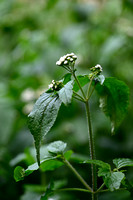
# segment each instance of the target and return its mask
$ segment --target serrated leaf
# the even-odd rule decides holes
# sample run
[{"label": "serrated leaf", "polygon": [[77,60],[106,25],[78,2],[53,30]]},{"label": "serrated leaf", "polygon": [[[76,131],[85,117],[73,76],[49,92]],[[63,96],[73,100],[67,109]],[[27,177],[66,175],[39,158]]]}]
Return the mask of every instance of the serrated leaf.
[{"label": "serrated leaf", "polygon": [[100,160],[87,160],[82,163],[88,163],[98,165],[100,167],[105,168],[109,170],[111,169],[110,165],[109,164],[104,162]]},{"label": "serrated leaf", "polygon": [[57,117],[58,112],[61,105],[61,102],[57,95],[51,96],[51,94],[45,93],[43,93],[36,102],[32,111],[28,116],[29,118],[29,128],[33,136],[35,141],[35,145],[37,153],[37,161],[39,165],[40,163],[40,146],[42,138],[47,134],[53,125]]},{"label": "serrated leaf", "polygon": [[106,177],[105,175],[104,179],[103,177],[105,185],[109,188],[110,191],[113,191],[119,189],[122,181],[125,176],[124,173],[120,172],[110,172],[112,173],[108,173]]},{"label": "serrated leaf", "polygon": [[123,167],[133,166],[133,160],[128,158],[117,158],[119,159],[114,159],[113,162],[117,168],[118,169],[122,168]]},{"label": "serrated leaf", "polygon": [[14,178],[16,182],[17,182],[24,179],[25,174],[25,170],[20,166],[17,166],[14,171]]},{"label": "serrated leaf", "polygon": [[110,117],[112,129],[112,133],[114,133],[124,118],[128,110],[129,100],[129,89],[125,83],[121,81],[116,79],[117,78],[109,77],[111,78],[106,78],[103,84],[103,85],[98,84],[96,85],[96,89],[98,93],[100,96],[100,107],[105,114],[106,116]]},{"label": "serrated leaf", "polygon": [[66,105],[70,103],[71,103],[71,101],[73,92],[72,88],[73,90],[73,81],[70,81],[66,84],[65,84],[63,88],[58,91],[60,92],[58,92],[60,100]]},{"label": "serrated leaf", "polygon": [[61,141],[54,141],[56,142],[51,142],[53,143],[49,144],[47,148],[50,153],[61,154],[63,153],[67,145],[67,144]]},{"label": "serrated leaf", "polygon": [[[77,78],[81,86],[82,87],[86,85],[90,80],[88,75],[81,75],[77,76]],[[75,81],[73,86],[73,90],[76,92],[78,92],[79,88],[79,87],[76,81]]]}]

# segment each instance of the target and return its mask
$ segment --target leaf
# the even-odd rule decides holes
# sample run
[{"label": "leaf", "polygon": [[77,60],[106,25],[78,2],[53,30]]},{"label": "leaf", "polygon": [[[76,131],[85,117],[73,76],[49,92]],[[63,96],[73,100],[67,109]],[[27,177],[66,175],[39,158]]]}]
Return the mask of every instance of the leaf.
[{"label": "leaf", "polygon": [[53,143],[49,144],[47,148],[50,153],[58,154],[62,154],[64,151],[67,145],[67,144],[61,141],[54,141],[56,142],[51,142]]},{"label": "leaf", "polygon": [[[58,159],[60,155],[55,156],[47,157],[41,160],[40,165],[40,169],[44,172],[48,171],[52,171],[62,166],[63,165],[64,165],[63,161],[60,159],[59,161]],[[28,166],[28,168],[26,170],[23,168],[19,166],[16,167],[14,171],[14,179],[17,181],[23,180],[25,176],[27,176],[34,172],[35,171],[39,169],[39,166],[37,162],[33,164]],[[65,159],[69,160],[71,156],[72,153],[74,153],[70,150],[64,153],[64,155]]]},{"label": "leaf", "polygon": [[[81,75],[77,76],[77,78],[81,86],[82,87],[87,84],[90,80],[88,75]],[[76,81],[74,83],[73,89],[76,93],[77,91],[78,93],[79,87]]]},{"label": "leaf", "polygon": [[119,159],[114,159],[113,162],[117,168],[118,169],[122,168],[123,167],[133,166],[133,160],[128,158],[117,158]]},{"label": "leaf", "polygon": [[105,168],[109,170],[111,169],[110,165],[109,164],[104,162],[100,160],[87,160],[82,163],[88,163],[98,165],[100,167]]},{"label": "leaf", "polygon": [[108,187],[110,191],[113,191],[119,189],[122,181],[125,176],[124,173],[120,172],[110,172],[112,173],[108,173],[103,179],[104,179],[104,182],[107,187],[107,189]]},{"label": "leaf", "polygon": [[25,170],[20,166],[17,166],[14,171],[14,178],[16,182],[17,182],[24,179],[25,174]]},{"label": "leaf", "polygon": [[40,146],[42,138],[47,134],[53,125],[57,117],[58,112],[61,105],[61,102],[57,95],[52,96],[52,95],[47,93],[43,93],[36,102],[32,111],[28,116],[29,118],[29,128],[33,136],[35,141],[35,145],[37,154],[37,161],[40,166]]},{"label": "leaf", "polygon": [[71,82],[71,78],[72,74],[70,73],[68,73],[64,75],[63,79],[63,83],[64,85],[68,83],[70,80]]},{"label": "leaf", "polygon": [[73,92],[72,88],[73,90],[73,81],[70,81],[65,85],[64,86],[62,89],[60,89],[58,93],[59,95],[60,100],[66,105],[70,103],[71,103],[71,101]]},{"label": "leaf", "polygon": [[100,96],[100,107],[105,114],[106,116],[110,117],[112,129],[112,133],[114,133],[124,118],[128,110],[129,100],[129,89],[125,83],[121,81],[116,79],[117,78],[109,77],[111,78],[106,78],[103,84],[103,85],[98,84],[96,85],[96,89],[98,93]]}]

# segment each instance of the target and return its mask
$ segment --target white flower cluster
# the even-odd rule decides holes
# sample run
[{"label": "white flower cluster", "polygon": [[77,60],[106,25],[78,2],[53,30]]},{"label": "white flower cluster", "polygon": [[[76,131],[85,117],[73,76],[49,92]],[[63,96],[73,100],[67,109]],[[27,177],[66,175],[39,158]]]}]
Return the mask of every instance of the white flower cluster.
[{"label": "white flower cluster", "polygon": [[100,72],[104,71],[103,70],[101,66],[102,65],[97,64],[95,67],[95,69],[96,69]]},{"label": "white flower cluster", "polygon": [[62,83],[58,81],[58,82],[54,80],[53,79],[51,84],[49,84],[48,88],[52,90],[58,90],[61,86]]},{"label": "white flower cluster", "polygon": [[56,63],[56,65],[60,66],[67,65],[70,63],[74,62],[77,58],[77,56],[73,53],[69,53],[71,54],[67,54],[61,57]]},{"label": "white flower cluster", "polygon": [[91,71],[96,75],[98,75],[103,71],[101,65],[98,64],[94,67],[90,68]]}]

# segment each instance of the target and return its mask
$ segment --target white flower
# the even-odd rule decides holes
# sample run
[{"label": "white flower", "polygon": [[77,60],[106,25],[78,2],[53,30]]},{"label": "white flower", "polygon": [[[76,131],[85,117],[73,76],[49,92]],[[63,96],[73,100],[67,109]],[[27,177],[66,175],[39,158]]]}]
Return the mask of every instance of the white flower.
[{"label": "white flower", "polygon": [[95,67],[95,68],[100,70],[101,73],[103,71],[101,65],[97,64]]},{"label": "white flower", "polygon": [[49,84],[48,88],[51,89],[53,89],[53,84],[51,84],[53,83]]}]

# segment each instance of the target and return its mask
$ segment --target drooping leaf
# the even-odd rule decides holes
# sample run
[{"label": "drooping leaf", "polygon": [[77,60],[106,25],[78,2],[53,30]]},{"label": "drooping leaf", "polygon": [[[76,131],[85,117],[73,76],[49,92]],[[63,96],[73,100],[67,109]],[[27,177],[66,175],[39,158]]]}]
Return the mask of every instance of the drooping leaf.
[{"label": "drooping leaf", "polygon": [[61,141],[54,141],[56,142],[51,142],[53,143],[49,144],[47,148],[50,153],[58,154],[62,154],[64,151],[67,145],[67,144]]},{"label": "drooping leaf", "polygon": [[105,175],[104,173],[103,179],[105,184],[110,191],[113,191],[119,189],[122,181],[125,176],[124,173],[120,172],[109,172]]},{"label": "drooping leaf", "polygon": [[128,158],[117,158],[119,159],[114,159],[113,162],[117,168],[118,169],[122,168],[123,167],[133,166],[133,160]]},{"label": "drooping leaf", "polygon": [[58,92],[60,100],[66,105],[70,103],[71,103],[71,101],[73,92],[72,88],[73,90],[73,81],[69,81],[69,82],[65,84],[63,88],[58,91],[60,92]]},{"label": "drooping leaf", "polygon": [[58,112],[61,105],[61,102],[57,95],[52,96],[51,94],[47,93],[43,93],[36,102],[32,111],[29,115],[29,128],[33,136],[35,141],[35,145],[37,153],[37,160],[39,165],[40,163],[40,146],[42,138],[47,134],[53,125],[57,117]]},{"label": "drooping leaf", "polygon": [[[82,87],[87,84],[90,80],[88,75],[81,75],[77,76],[77,78],[81,86]],[[73,86],[73,90],[76,92],[78,92],[79,88],[79,87],[76,81],[75,81]]]},{"label": "drooping leaf", "polygon": [[96,85],[96,89],[98,93],[100,96],[100,108],[102,109],[106,116],[110,117],[112,130],[112,132],[113,134],[124,118],[128,110],[129,100],[129,89],[125,83],[115,78],[109,77],[111,78],[106,78],[103,84],[103,85],[98,84]]}]

